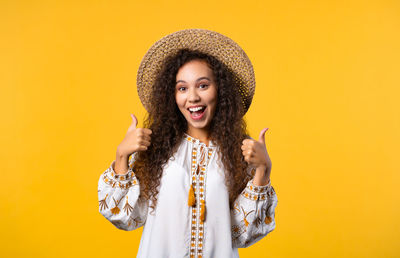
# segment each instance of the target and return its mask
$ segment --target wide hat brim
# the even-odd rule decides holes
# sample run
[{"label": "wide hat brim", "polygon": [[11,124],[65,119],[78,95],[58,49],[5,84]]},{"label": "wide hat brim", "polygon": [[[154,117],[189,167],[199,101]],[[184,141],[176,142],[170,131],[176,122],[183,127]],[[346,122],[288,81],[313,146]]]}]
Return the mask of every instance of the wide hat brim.
[{"label": "wide hat brim", "polygon": [[213,56],[226,65],[235,74],[235,80],[238,85],[240,94],[242,98],[243,115],[247,112],[255,92],[255,76],[252,64],[250,60],[244,51],[238,44],[228,37],[214,31],[203,29],[185,29],[170,34],[163,37],[152,45],[143,58],[138,69],[137,80],[137,88],[139,97],[146,110],[150,111],[150,100],[153,86],[156,78],[161,69],[166,57],[177,53],[180,49],[187,48],[193,50],[197,50]]}]

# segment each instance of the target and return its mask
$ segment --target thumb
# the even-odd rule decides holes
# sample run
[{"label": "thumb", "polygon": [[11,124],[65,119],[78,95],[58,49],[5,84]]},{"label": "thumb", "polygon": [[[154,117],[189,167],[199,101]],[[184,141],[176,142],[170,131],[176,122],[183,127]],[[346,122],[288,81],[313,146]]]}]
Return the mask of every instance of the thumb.
[{"label": "thumb", "polygon": [[270,128],[264,128],[260,133],[259,138],[259,142],[263,143],[265,146],[265,132]]},{"label": "thumb", "polygon": [[136,130],[136,127],[138,123],[138,121],[136,117],[133,113],[131,113],[132,121],[133,119],[132,124]]}]

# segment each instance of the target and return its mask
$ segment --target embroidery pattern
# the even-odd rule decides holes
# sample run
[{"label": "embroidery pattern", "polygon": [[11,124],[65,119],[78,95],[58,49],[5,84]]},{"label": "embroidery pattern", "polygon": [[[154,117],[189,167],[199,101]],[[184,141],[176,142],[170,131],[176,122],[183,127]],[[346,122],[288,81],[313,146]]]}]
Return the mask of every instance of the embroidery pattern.
[{"label": "embroidery pattern", "polygon": [[118,200],[119,201],[115,200],[114,196],[113,198],[115,205],[115,207],[111,209],[112,214],[116,215],[119,214],[120,210],[118,206],[119,206],[119,204],[123,198],[125,196],[123,196]]},{"label": "embroidery pattern", "polygon": [[236,202],[234,202],[233,213],[235,215],[241,212],[239,208],[239,204]]},{"label": "embroidery pattern", "polygon": [[273,220],[271,216],[272,215],[270,211],[270,207],[266,208],[263,208],[262,211],[265,215],[264,223],[266,224],[270,224],[272,221]]},{"label": "embroidery pattern", "polygon": [[134,224],[134,228],[136,228],[140,225],[144,224],[145,223],[138,218],[139,217],[135,218],[130,217],[128,222],[128,226],[132,226],[130,225]]},{"label": "embroidery pattern", "polygon": [[[109,193],[106,194],[103,199],[99,200],[99,204],[100,212],[104,210],[108,211],[112,214],[107,214],[104,216],[116,216],[121,213],[126,213],[127,219],[127,226],[130,227],[137,228],[144,225],[146,220],[141,218],[138,216],[133,216],[134,210],[135,210],[134,205],[129,204],[128,195],[123,192],[118,198],[117,192],[121,192],[115,188],[128,189],[135,185],[140,185],[133,171],[134,155],[131,155],[129,161],[129,167],[128,172],[124,175],[120,175],[116,174],[113,168],[113,163],[107,169],[101,176],[101,180],[105,183],[114,189],[109,189]],[[123,201],[124,197],[127,200]],[[114,202],[114,205],[111,203]]]},{"label": "embroidery pattern", "polygon": [[[247,219],[248,215],[256,210],[247,211],[241,206],[240,205],[241,210],[240,214],[242,214],[243,219],[237,224],[232,225],[231,229],[232,235],[232,241],[238,241],[239,237],[246,232],[247,232],[247,228],[249,227],[250,223]],[[261,211],[259,210],[254,217],[252,223],[258,228],[262,223],[263,222],[268,225],[272,222],[273,218],[269,216],[267,210],[269,209],[262,208]],[[250,239],[245,242],[245,245],[248,245],[252,240],[264,235],[263,233],[256,233]],[[262,220],[262,215],[265,214],[265,218],[266,219]],[[233,210],[233,214],[238,214],[234,211]],[[234,207],[237,207],[236,203]]]},{"label": "embroidery pattern", "polygon": [[[199,148],[194,145],[192,149],[192,156],[191,179],[194,190],[195,198],[196,202],[195,206],[191,206],[191,232],[190,255],[191,258],[203,258],[204,227],[204,222],[200,219],[201,215],[201,204],[205,202],[205,189],[206,169],[213,152],[213,148],[209,147],[207,153],[207,149],[202,143]],[[185,134],[185,139],[195,144],[197,141],[191,137]]]},{"label": "embroidery pattern", "polygon": [[242,220],[244,223],[246,227],[250,224],[249,223],[247,219],[246,219],[249,214],[255,211],[256,210],[254,210],[247,212],[244,211],[243,207],[241,207],[241,208],[243,212],[243,220]]},{"label": "embroidery pattern", "polygon": [[261,216],[261,212],[262,211],[258,210],[256,218],[254,221],[255,226],[258,227],[260,227],[258,226],[262,223]]},{"label": "embroidery pattern", "polygon": [[250,180],[249,182],[244,190],[241,194],[246,198],[252,200],[264,200],[269,197],[273,196],[275,192],[272,186],[269,184],[265,186],[254,186]]},{"label": "embroidery pattern", "polygon": [[126,203],[124,207],[123,208],[127,215],[129,215],[129,213],[133,211],[133,207],[129,204],[128,199],[128,195],[126,195]]},{"label": "embroidery pattern", "polygon": [[237,225],[233,225],[232,228],[232,241],[236,241],[242,234],[246,232],[246,228],[243,226]]},{"label": "embroidery pattern", "polygon": [[102,211],[104,209],[108,209],[108,204],[107,206],[106,200],[108,196],[108,194],[106,194],[105,198],[99,201],[100,211]]},{"label": "embroidery pattern", "polygon": [[[267,198],[272,197],[275,193],[274,189],[270,183],[265,186],[256,186],[252,184],[252,181],[249,181],[246,187],[241,194],[244,197],[252,201],[263,200]],[[241,205],[239,208],[239,204],[235,201],[232,211],[231,211],[233,215],[241,214],[242,219],[240,221],[236,226],[236,224],[231,227],[232,233],[232,241],[238,241],[239,237],[247,231],[247,227],[251,224],[250,223],[247,217],[251,213],[255,211],[255,210],[246,211]],[[268,206],[259,210],[254,213],[254,217],[252,223],[257,227],[261,226],[263,222],[265,224],[270,224],[273,220],[272,214],[270,214],[270,204],[266,205]],[[264,235],[261,233],[256,233],[252,238],[248,240],[244,243],[246,247],[252,240]],[[264,219],[261,218],[265,215]]]},{"label": "embroidery pattern", "polygon": [[[104,182],[109,185],[113,187],[118,187],[122,189],[128,189],[132,186],[134,185],[138,185],[135,174],[132,170],[133,164],[131,161],[128,172],[126,175],[119,175],[114,172],[112,166],[111,166],[103,173],[102,177]],[[126,181],[128,180],[128,182],[124,183],[120,181]]]}]

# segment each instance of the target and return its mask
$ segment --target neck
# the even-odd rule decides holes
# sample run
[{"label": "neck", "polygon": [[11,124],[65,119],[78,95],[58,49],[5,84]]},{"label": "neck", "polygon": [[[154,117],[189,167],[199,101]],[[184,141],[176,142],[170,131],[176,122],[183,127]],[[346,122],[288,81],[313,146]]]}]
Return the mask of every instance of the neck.
[{"label": "neck", "polygon": [[193,137],[198,139],[202,142],[206,144],[208,147],[209,143],[209,130],[207,129],[201,129],[190,127],[189,127],[187,131],[187,134]]}]

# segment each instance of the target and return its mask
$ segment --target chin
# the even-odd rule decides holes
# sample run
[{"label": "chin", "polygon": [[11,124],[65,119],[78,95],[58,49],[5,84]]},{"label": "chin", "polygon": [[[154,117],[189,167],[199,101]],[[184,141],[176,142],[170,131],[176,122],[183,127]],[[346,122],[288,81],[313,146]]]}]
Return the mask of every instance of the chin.
[{"label": "chin", "polygon": [[191,123],[191,126],[194,128],[199,129],[203,129],[207,127],[207,122],[204,122],[200,123]]},{"label": "chin", "polygon": [[205,125],[201,124],[195,124],[191,123],[191,125],[192,127],[197,129],[201,129],[205,127]]}]

